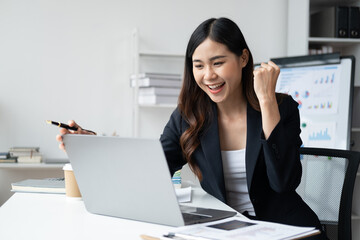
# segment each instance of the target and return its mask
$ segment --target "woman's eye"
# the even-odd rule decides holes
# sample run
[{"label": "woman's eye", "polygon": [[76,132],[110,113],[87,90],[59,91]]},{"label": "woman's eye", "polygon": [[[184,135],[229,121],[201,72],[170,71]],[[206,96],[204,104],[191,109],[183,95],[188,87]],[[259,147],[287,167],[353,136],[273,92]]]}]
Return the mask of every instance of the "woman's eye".
[{"label": "woman's eye", "polygon": [[215,62],[214,64],[215,66],[219,66],[223,64],[225,62]]},{"label": "woman's eye", "polygon": [[203,67],[204,66],[199,64],[198,65],[194,65],[196,69],[197,68],[199,69]]}]

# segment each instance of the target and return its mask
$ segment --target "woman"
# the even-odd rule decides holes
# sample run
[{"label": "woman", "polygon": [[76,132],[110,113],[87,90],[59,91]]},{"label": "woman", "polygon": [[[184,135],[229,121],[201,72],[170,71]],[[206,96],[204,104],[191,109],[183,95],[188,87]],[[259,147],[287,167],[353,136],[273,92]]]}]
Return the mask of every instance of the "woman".
[{"label": "woman", "polygon": [[[238,26],[227,18],[211,18],[199,25],[190,38],[186,51],[184,79],[177,109],[173,112],[160,138],[167,159],[171,174],[180,169],[187,163],[199,179],[203,189],[212,195],[251,218],[261,220],[300,226],[310,226],[322,229],[318,218],[295,191],[300,182],[302,171],[299,155],[299,148],[302,143],[300,136],[300,122],[297,104],[290,96],[275,93],[275,86],[280,70],[273,62],[263,63],[254,71],[252,55]],[[60,144],[60,148],[64,149],[61,136],[56,136]],[[324,239],[324,234],[313,236],[313,239]],[[70,132],[65,129],[60,129],[62,135]],[[79,127],[78,133],[87,133]],[[77,126],[75,122],[70,122],[71,126]]]},{"label": "woman", "polygon": [[[321,229],[318,218],[295,191],[300,182],[302,171],[299,155],[299,148],[302,143],[300,136],[300,122],[297,104],[290,96],[275,93],[275,86],[280,70],[273,62],[263,63],[254,72],[252,55],[240,30],[234,22],[226,18],[212,19],[205,20],[194,32],[187,46],[183,87],[180,94],[178,107],[173,113],[162,134],[161,140],[171,173],[173,173],[187,163],[200,180],[202,188],[212,195],[253,219],[268,221],[300,226],[312,226]],[[313,238],[322,239],[322,234]]]}]

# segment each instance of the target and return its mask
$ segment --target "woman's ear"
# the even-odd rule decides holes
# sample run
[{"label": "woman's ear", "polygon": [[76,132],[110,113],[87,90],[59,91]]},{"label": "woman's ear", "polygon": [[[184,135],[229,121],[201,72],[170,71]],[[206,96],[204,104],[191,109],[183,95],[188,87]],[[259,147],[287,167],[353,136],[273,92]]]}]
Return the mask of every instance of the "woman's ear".
[{"label": "woman's ear", "polygon": [[249,58],[249,53],[248,49],[243,49],[242,55],[240,57],[241,61],[240,62],[242,68],[243,68],[247,65]]}]

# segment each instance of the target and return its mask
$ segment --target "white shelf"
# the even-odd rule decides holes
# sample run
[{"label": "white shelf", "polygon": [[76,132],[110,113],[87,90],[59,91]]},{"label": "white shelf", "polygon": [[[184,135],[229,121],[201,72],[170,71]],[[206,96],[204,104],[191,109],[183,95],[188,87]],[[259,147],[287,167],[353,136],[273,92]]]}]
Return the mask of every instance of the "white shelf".
[{"label": "white shelf", "polygon": [[351,132],[359,132],[360,134],[360,128],[353,128],[352,127]]},{"label": "white shelf", "polygon": [[354,212],[351,217],[352,220],[360,220],[360,216],[359,215],[355,215]]},{"label": "white shelf", "polygon": [[309,37],[308,41],[309,41],[310,44],[331,44],[332,46],[343,47],[349,46],[357,44],[360,44],[360,39],[356,38],[333,38],[315,37]]},{"label": "white shelf", "polygon": [[160,57],[165,58],[163,57],[176,58],[183,58],[186,56],[183,54],[177,53],[173,53],[157,52],[139,52],[139,56],[142,57]]},{"label": "white shelf", "polygon": [[0,163],[0,169],[62,169],[65,163],[63,164],[58,163],[54,164],[42,163]]},{"label": "white shelf", "polygon": [[[169,52],[164,49],[159,51],[155,50],[148,50],[140,49],[141,43],[139,37],[139,33],[137,29],[134,29],[132,33],[132,74],[138,75],[141,72],[161,72],[166,71],[168,73],[178,73],[182,75],[184,61],[185,57],[185,53],[173,52]],[[177,108],[177,104],[140,104],[138,100],[139,96],[139,86],[133,87],[133,98],[132,102],[133,108],[133,127],[132,132],[134,137],[140,136],[139,129],[140,131],[140,111],[147,111],[147,114],[153,110],[159,110],[160,109],[169,110]],[[142,129],[146,129],[151,132],[147,126]],[[159,114],[159,119],[163,115]],[[165,120],[170,116],[166,116]]]}]

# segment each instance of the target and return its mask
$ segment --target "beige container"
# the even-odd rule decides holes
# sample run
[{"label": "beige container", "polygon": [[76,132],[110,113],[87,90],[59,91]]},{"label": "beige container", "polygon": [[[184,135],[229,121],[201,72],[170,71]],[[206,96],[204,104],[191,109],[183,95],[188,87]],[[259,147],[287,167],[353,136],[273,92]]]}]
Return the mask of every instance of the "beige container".
[{"label": "beige container", "polygon": [[68,197],[74,199],[81,199],[81,194],[79,190],[78,186],[71,164],[65,164],[64,168],[63,166],[65,182],[65,187],[66,197]]}]

